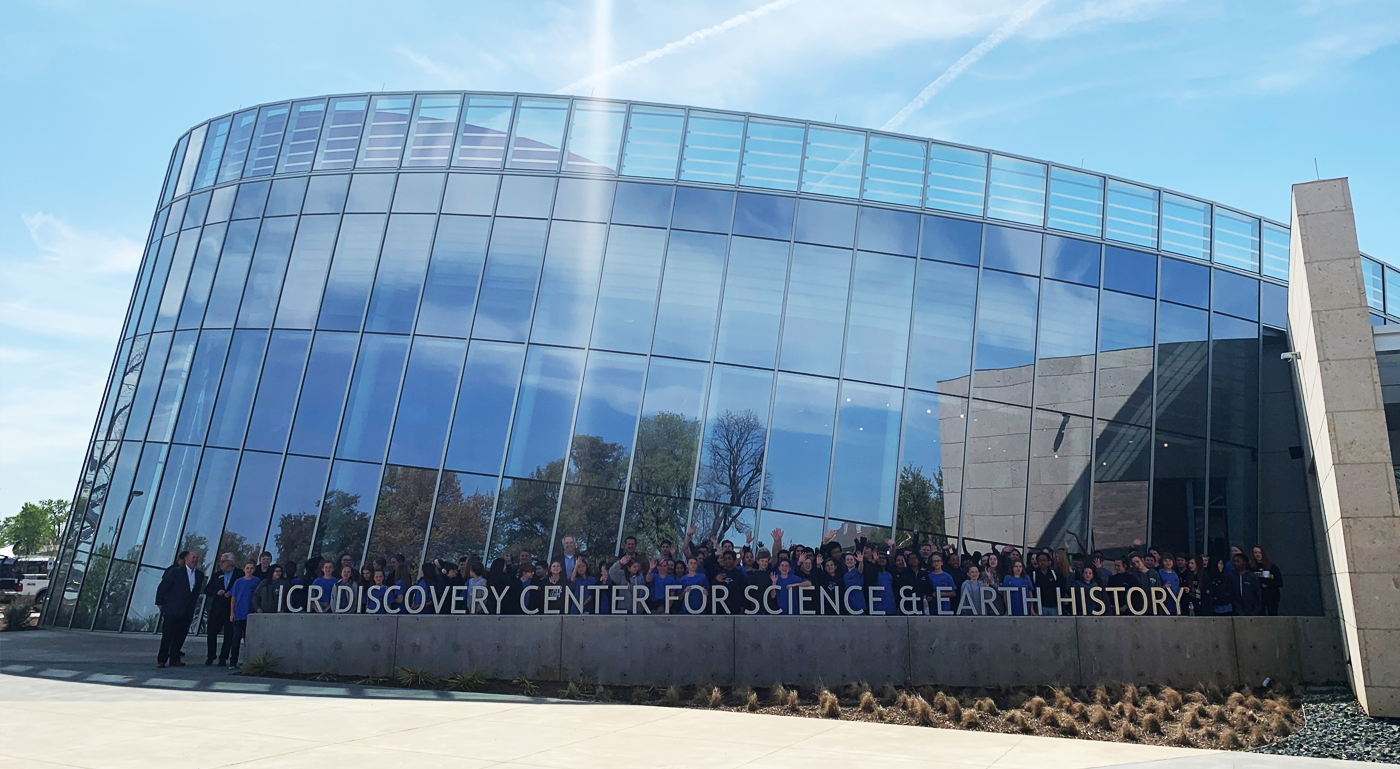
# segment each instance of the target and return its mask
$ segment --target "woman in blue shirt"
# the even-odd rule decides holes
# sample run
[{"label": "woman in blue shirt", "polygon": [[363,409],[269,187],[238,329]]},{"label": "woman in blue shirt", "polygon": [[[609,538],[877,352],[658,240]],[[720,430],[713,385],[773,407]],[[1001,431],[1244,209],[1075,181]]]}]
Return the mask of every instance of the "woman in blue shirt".
[{"label": "woman in blue shirt", "polygon": [[974,563],[967,567],[967,577],[960,588],[957,605],[954,611],[960,615],[984,615],[984,607],[982,601],[981,590],[982,586],[980,568]]},{"label": "woman in blue shirt", "polygon": [[1020,560],[1013,560],[1010,565],[1010,574],[1004,577],[1002,586],[1014,590],[1010,595],[1009,608],[1009,613],[1014,616],[1021,616],[1025,615],[1024,591],[1029,592],[1033,590],[1032,582],[1025,574],[1024,562]]},{"label": "woman in blue shirt", "polygon": [[843,613],[860,614],[865,613],[865,601],[863,579],[860,568],[860,558],[854,553],[846,553],[845,558],[846,571],[843,575],[841,591],[842,601],[841,605]]},{"label": "woman in blue shirt", "polygon": [[243,567],[243,576],[233,582],[230,588],[230,618],[234,626],[229,662],[229,668],[238,668],[238,661],[242,638],[246,635],[248,615],[252,607],[254,592],[261,581],[253,575],[256,565],[252,560],[247,560]]},{"label": "woman in blue shirt", "polygon": [[594,614],[593,599],[592,593],[587,589],[591,586],[598,584],[598,580],[588,574],[588,563],[583,555],[575,555],[574,560],[574,566],[569,582],[569,589],[573,596],[569,603],[569,615]]},{"label": "woman in blue shirt", "polygon": [[338,581],[334,575],[334,564],[328,560],[320,563],[320,575],[312,580],[311,586],[320,588],[320,598],[313,605],[315,610],[324,613],[330,611],[332,598]]},{"label": "woman in blue shirt", "polygon": [[704,573],[699,571],[699,561],[694,557],[689,557],[686,562],[686,574],[681,579],[683,612],[701,614],[706,607],[709,584],[709,580]]},{"label": "woman in blue shirt", "polygon": [[366,589],[365,608],[365,613],[382,614],[388,614],[388,609],[386,592],[388,588],[385,582],[385,573],[381,570],[375,570],[372,574],[372,584]]},{"label": "woman in blue shirt", "polygon": [[780,613],[786,615],[797,614],[798,598],[797,589],[803,587],[810,586],[811,582],[793,573],[790,561],[785,559],[778,561],[776,573],[772,575],[772,583],[779,588],[776,595],[776,604]]}]

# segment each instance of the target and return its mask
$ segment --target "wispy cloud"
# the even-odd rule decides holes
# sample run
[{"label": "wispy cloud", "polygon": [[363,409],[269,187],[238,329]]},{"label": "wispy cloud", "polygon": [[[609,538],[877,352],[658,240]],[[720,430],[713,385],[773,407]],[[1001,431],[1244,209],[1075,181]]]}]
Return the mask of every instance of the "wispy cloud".
[{"label": "wispy cloud", "polygon": [[635,58],[600,71],[569,84],[555,91],[558,94],[572,93],[587,85],[605,80],[637,68],[715,36],[797,3],[800,0],[776,0],[750,11],[733,16],[718,24],[702,29]]},{"label": "wispy cloud", "polygon": [[21,218],[28,230],[33,244],[47,260],[56,261],[68,269],[102,272],[134,270],[141,259],[141,244],[123,235],[76,229],[65,221],[46,213],[38,212],[21,214]]},{"label": "wispy cloud", "polygon": [[405,58],[429,74],[441,80],[444,86],[453,87],[467,87],[469,80],[469,75],[466,71],[437,62],[427,56],[401,46],[394,49],[396,53]]},{"label": "wispy cloud", "polygon": [[941,75],[931,83],[912,101],[882,125],[882,130],[891,131],[903,124],[908,117],[921,108],[969,67],[974,64],[1002,42],[1013,34],[1042,7],[1050,0],[1032,0],[1023,6],[1004,23],[958,60]]}]

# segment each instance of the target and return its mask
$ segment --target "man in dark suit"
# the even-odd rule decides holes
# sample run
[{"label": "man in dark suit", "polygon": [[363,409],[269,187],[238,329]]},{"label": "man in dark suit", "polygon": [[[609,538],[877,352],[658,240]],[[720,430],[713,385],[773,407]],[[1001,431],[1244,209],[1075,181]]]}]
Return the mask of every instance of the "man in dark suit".
[{"label": "man in dark suit", "polygon": [[[233,557],[231,553],[220,555],[219,568],[209,580],[204,589],[208,609],[207,632],[207,654],[205,665],[213,665],[217,656],[219,667],[226,667],[228,657],[232,644],[234,627],[230,615],[230,606],[233,583],[238,577],[233,568]],[[219,646],[219,637],[222,633],[224,637],[222,651]]]},{"label": "man in dark suit", "polygon": [[198,562],[198,552],[182,551],[177,558],[176,563],[166,570],[156,592],[155,603],[163,616],[163,631],[157,659],[157,667],[164,668],[169,663],[179,667],[184,665],[182,648],[192,622],[196,603],[204,582],[204,575],[195,567]]}]

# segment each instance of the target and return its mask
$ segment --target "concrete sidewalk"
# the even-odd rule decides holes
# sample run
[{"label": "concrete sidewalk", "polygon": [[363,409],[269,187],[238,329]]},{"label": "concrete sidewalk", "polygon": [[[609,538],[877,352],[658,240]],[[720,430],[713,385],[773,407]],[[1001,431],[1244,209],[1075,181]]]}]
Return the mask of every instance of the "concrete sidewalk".
[{"label": "concrete sidewalk", "polygon": [[[249,678],[201,665],[156,670],[152,638],[58,631],[0,633],[0,718],[6,737],[0,744],[0,768],[166,766],[213,767],[255,764],[260,768],[326,766],[556,767],[614,769],[621,765],[724,768],[849,762],[891,769],[934,765],[944,769],[1061,769],[1146,764],[1165,769],[1306,769],[1326,767],[1357,769],[1358,763],[964,731],[701,710],[543,700],[506,695],[427,692]],[[203,661],[193,638],[187,656]]]}]

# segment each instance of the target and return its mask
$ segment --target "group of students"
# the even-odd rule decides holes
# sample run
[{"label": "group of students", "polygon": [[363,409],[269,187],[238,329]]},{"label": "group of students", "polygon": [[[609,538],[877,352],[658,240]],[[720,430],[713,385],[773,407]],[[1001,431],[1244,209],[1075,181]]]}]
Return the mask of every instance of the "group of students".
[{"label": "group of students", "polygon": [[951,544],[940,548],[927,541],[903,546],[860,539],[845,548],[829,532],[818,549],[799,544],[784,545],[782,529],[771,532],[772,549],[725,541],[695,544],[693,528],[679,549],[666,540],[650,555],[639,552],[636,538],[628,536],[621,551],[596,558],[579,550],[573,537],[564,537],[559,552],[546,564],[537,564],[533,553],[523,549],[512,559],[495,557],[488,568],[479,559],[431,560],[414,572],[403,554],[374,559],[358,569],[349,553],[335,560],[312,556],[303,566],[274,564],[269,553],[243,567],[245,575],[229,588],[237,595],[229,608],[232,623],[244,623],[247,613],[284,611],[398,613],[447,612],[438,597],[464,587],[470,612],[502,614],[550,613],[578,614],[643,613],[894,614],[1129,614],[1129,606],[1100,598],[1121,589],[1137,588],[1170,599],[1167,613],[1198,616],[1278,614],[1282,577],[1264,547],[1233,548],[1229,559],[1202,555],[1178,557],[1155,548],[1136,549],[1111,562],[1100,552],[1070,554],[1066,548],[1033,550],[1025,559],[1014,545],[987,552],[959,552]]}]

